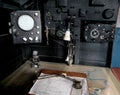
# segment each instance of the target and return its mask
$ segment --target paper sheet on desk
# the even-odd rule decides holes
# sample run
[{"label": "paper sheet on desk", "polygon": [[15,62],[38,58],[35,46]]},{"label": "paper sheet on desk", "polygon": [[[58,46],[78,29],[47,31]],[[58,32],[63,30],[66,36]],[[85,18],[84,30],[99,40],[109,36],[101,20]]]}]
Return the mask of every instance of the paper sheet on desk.
[{"label": "paper sheet on desk", "polygon": [[[64,78],[60,77],[50,77],[52,78],[41,79],[36,81],[32,88],[30,89],[29,94],[42,95],[89,95],[87,85],[86,79],[84,78],[76,77],[72,77],[72,78],[82,81],[82,89],[74,89],[72,86],[73,82]],[[45,74],[40,74],[43,75]]]}]

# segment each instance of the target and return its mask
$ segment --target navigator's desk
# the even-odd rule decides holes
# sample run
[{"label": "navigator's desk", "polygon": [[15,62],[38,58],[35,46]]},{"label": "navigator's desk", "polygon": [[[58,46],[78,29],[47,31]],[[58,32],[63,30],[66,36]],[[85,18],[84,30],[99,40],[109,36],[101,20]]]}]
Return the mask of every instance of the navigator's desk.
[{"label": "navigator's desk", "polygon": [[[87,77],[89,89],[90,93],[90,95],[120,95],[120,84],[117,80],[112,73],[111,69],[107,68],[100,67],[86,66],[75,65],[71,66],[67,66],[67,65],[62,63],[60,64],[61,63],[46,62],[42,62],[42,61],[38,64],[40,64],[40,67],[36,69],[37,68],[31,68],[30,66],[30,62],[28,61],[19,68],[5,80],[1,83],[4,83],[6,87],[10,87],[10,85],[14,85],[14,87],[17,86],[15,87],[22,85],[26,86],[23,84],[27,82],[31,79],[32,74],[33,76],[35,71],[36,72],[40,70],[41,69],[47,69],[65,71],[86,73],[88,78]],[[13,95],[13,94],[9,94],[12,95]],[[14,93],[14,91],[12,92]]]}]

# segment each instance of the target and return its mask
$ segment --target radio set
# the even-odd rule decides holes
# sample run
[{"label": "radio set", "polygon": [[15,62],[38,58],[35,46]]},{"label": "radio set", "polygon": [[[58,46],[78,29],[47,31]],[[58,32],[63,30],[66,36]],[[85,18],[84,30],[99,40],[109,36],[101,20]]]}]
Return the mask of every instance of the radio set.
[{"label": "radio set", "polygon": [[[74,63],[75,64],[84,64],[95,65],[106,66],[109,61],[109,57],[108,56],[112,53],[108,54],[109,50],[111,51],[112,44],[114,39],[116,21],[118,12],[118,1],[116,0],[84,0],[46,0],[42,1],[42,0],[37,4],[37,6],[41,6],[39,10],[32,10],[28,9],[15,11],[11,13],[11,25],[10,32],[12,33],[13,41],[14,44],[31,44],[30,48],[38,50],[40,54],[41,59],[48,60],[54,60],[58,61],[59,60],[63,62],[67,59],[67,62],[70,64]],[[34,44],[39,44],[38,46],[34,46]]]}]

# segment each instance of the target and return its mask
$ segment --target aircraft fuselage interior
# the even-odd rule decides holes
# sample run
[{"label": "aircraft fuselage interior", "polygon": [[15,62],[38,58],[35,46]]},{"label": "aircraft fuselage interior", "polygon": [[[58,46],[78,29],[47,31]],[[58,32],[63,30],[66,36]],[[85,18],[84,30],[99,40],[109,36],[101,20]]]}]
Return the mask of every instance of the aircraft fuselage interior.
[{"label": "aircraft fuselage interior", "polygon": [[[54,62],[60,64],[70,66],[76,65],[79,66],[92,66],[104,68],[111,68],[113,67],[120,68],[120,27],[119,14],[120,16],[119,7],[119,0],[5,0],[0,0],[0,80],[2,81],[21,66],[28,60],[32,62],[31,66],[38,68],[41,66],[37,63],[44,61],[45,62]],[[94,94],[89,94],[92,95]]]}]

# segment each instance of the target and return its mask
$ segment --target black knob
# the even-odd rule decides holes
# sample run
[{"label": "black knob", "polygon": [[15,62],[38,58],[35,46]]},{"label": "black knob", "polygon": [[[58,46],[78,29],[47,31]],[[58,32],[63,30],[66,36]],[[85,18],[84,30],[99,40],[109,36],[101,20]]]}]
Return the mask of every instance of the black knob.
[{"label": "black knob", "polygon": [[19,32],[15,32],[14,34],[16,37],[20,35],[20,33]]},{"label": "black knob", "polygon": [[87,13],[87,10],[81,9],[79,9],[79,16],[81,17],[85,17]]},{"label": "black knob", "polygon": [[102,13],[104,19],[109,19],[113,17],[114,15],[114,10],[112,9],[107,9],[103,11],[103,15]]},{"label": "black knob", "polygon": [[60,38],[64,38],[63,37],[64,34],[62,30],[58,30],[57,32],[56,30],[56,36]]}]

